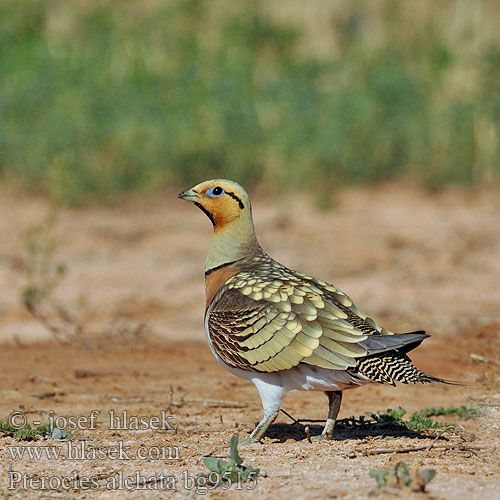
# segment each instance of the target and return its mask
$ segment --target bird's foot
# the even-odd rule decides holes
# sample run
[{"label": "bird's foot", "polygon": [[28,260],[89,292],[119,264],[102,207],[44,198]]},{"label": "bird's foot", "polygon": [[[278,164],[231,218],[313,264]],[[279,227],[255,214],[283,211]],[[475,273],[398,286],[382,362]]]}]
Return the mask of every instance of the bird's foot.
[{"label": "bird's foot", "polygon": [[238,446],[244,446],[255,443],[259,441],[259,438],[250,436],[250,437],[243,439],[239,440],[238,442]]},{"label": "bird's foot", "polygon": [[322,433],[322,434],[310,437],[311,441],[331,441],[333,438],[334,437],[330,434],[326,434]]}]

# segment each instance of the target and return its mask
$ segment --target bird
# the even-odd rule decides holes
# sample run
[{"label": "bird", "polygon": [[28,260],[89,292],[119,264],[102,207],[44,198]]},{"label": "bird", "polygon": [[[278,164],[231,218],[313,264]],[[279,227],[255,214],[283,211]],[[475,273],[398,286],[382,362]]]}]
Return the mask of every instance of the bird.
[{"label": "bird", "polygon": [[390,384],[403,383],[452,382],[424,373],[413,364],[407,354],[429,336],[423,331],[398,334],[390,331],[362,312],[349,296],[334,285],[282,265],[267,254],[257,241],[249,196],[243,187],[234,181],[223,179],[211,179],[178,193],[178,198],[192,202],[207,215],[213,226],[213,235],[209,243],[205,266],[205,285],[206,303],[204,321],[206,337],[210,348],[217,361],[232,374],[251,381],[257,388],[262,402],[263,416],[248,438],[238,441],[242,446],[260,441],[278,414],[287,391],[303,390],[324,391],[328,398],[328,414],[322,433],[311,440],[331,440],[341,404],[343,391],[370,383]]}]

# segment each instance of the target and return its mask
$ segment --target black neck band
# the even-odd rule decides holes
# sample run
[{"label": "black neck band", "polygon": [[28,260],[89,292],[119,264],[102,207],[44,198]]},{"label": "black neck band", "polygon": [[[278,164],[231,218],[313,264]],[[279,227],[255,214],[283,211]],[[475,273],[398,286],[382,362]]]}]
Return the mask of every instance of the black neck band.
[{"label": "black neck band", "polygon": [[237,260],[221,264],[210,269],[205,272],[205,277],[209,275],[213,272],[230,265],[233,264],[239,260],[241,259],[237,259]]}]

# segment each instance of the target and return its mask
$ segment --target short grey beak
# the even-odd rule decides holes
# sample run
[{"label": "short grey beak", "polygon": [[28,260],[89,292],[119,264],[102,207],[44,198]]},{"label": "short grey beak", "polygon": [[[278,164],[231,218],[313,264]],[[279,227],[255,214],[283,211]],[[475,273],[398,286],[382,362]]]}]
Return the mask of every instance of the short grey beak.
[{"label": "short grey beak", "polygon": [[197,192],[192,189],[187,189],[182,191],[182,192],[178,194],[178,198],[185,200],[194,202],[198,200],[199,196]]}]

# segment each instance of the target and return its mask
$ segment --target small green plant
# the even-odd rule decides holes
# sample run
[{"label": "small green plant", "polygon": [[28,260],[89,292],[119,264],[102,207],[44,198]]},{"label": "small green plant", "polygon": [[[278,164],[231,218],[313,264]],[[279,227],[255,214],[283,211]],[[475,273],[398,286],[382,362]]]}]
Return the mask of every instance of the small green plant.
[{"label": "small green plant", "polygon": [[20,296],[22,302],[27,309],[60,344],[67,344],[79,337],[88,349],[92,348],[90,340],[85,333],[82,323],[74,313],[66,306],[57,301],[54,293],[67,271],[67,267],[64,262],[57,260],[58,239],[56,235],[57,213],[51,209],[40,222],[30,225],[25,234],[25,284],[21,290]]},{"label": "small green plant", "polygon": [[480,410],[475,407],[468,407],[463,405],[457,408],[453,406],[447,408],[441,407],[434,408],[434,407],[429,408],[425,408],[419,411],[418,414],[421,417],[428,417],[446,415],[451,415],[455,414],[459,417],[466,420],[472,419],[476,419],[480,414]]},{"label": "small green plant", "polygon": [[62,262],[55,261],[55,256],[57,249],[57,239],[54,233],[57,221],[56,213],[51,211],[38,223],[31,225],[25,233],[24,239],[26,256],[25,265],[26,283],[21,292],[21,299],[23,303],[29,310],[36,309],[39,303],[49,297],[57,286],[67,270],[66,265]]},{"label": "small green plant", "polygon": [[412,414],[409,420],[403,420],[404,415],[408,412],[404,408],[399,407],[396,409],[388,409],[383,413],[376,412],[378,413],[367,412],[367,415],[371,417],[376,423],[388,425],[394,425],[403,426],[411,430],[415,430],[434,429],[444,427],[443,423],[434,420],[430,418],[425,418],[421,416],[416,412]]},{"label": "small green plant", "polygon": [[230,459],[227,461],[213,457],[209,457],[204,460],[205,465],[210,471],[210,473],[197,476],[197,484],[204,486],[208,484],[214,486],[220,486],[224,485],[229,486],[236,483],[239,484],[245,482],[254,480],[259,474],[259,469],[243,465],[242,460],[238,452],[238,434],[234,434],[230,441]]},{"label": "small green plant", "polygon": [[433,418],[426,417],[420,414],[420,412],[414,412],[410,417],[408,421],[402,423],[410,429],[415,430],[419,430],[440,428],[449,425],[432,419]]},{"label": "small green plant", "polygon": [[375,496],[382,492],[399,494],[404,490],[410,489],[415,492],[425,492],[425,487],[435,476],[436,472],[432,469],[418,469],[415,471],[411,471],[405,462],[398,462],[391,470],[370,470],[369,475],[374,478],[377,484],[376,488],[370,491],[369,496]]},{"label": "small green plant", "polygon": [[0,435],[3,437],[12,437],[18,441],[33,441],[41,438],[63,440],[72,438],[71,436],[66,430],[55,427],[48,423],[40,425],[36,427],[32,427],[27,423],[19,429],[14,427],[7,422],[0,420]]},{"label": "small green plant", "polygon": [[455,414],[462,418],[467,419],[476,418],[479,414],[479,409],[463,406],[456,408],[452,406],[446,409],[442,407],[436,408],[425,408],[412,414],[408,420],[403,420],[403,417],[407,414],[407,410],[399,406],[397,409],[388,409],[383,413],[378,413],[366,412],[367,415],[373,419],[377,423],[389,425],[393,424],[403,426],[411,430],[416,430],[435,429],[450,426],[454,426],[454,424],[440,422],[429,417],[437,416]]}]

